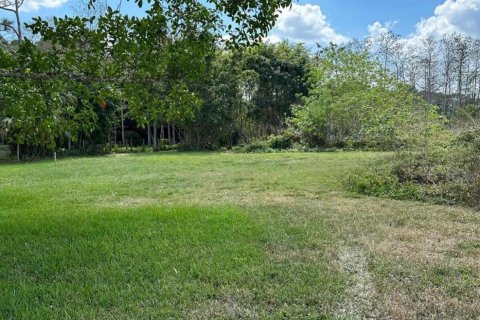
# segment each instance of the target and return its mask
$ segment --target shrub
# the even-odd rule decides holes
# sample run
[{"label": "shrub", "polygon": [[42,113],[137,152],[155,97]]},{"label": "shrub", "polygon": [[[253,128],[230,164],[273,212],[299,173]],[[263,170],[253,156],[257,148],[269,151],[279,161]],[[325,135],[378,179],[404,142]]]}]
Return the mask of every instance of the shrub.
[{"label": "shrub", "polygon": [[267,142],[264,140],[253,140],[253,141],[246,145],[241,149],[241,151],[249,153],[256,152],[261,152],[267,149],[268,147]]},{"label": "shrub", "polygon": [[273,149],[283,150],[290,149],[293,147],[295,140],[295,135],[293,131],[287,130],[286,131],[279,135],[271,135],[267,140],[267,146]]},{"label": "shrub", "polygon": [[153,148],[152,147],[144,146],[137,147],[119,146],[113,146],[111,150],[113,154],[114,153],[118,154],[133,153],[142,153],[153,152]]},{"label": "shrub", "polygon": [[480,129],[472,129],[461,134],[447,146],[437,144],[418,151],[398,152],[373,163],[366,168],[353,173],[347,177],[345,182],[349,190],[364,194],[376,196],[384,196],[399,199],[407,199],[418,200],[427,199],[437,202],[466,204],[472,206],[480,206]]},{"label": "shrub", "polygon": [[170,151],[177,150],[181,148],[181,145],[171,145],[160,141],[156,150],[151,146],[141,146],[137,147],[123,146],[114,146],[111,148],[111,152],[114,153],[145,153],[157,151]]},{"label": "shrub", "polygon": [[386,197],[401,200],[418,200],[423,199],[421,192],[417,186],[411,182],[403,183],[400,182],[399,178],[390,172],[387,167],[369,167],[369,168],[358,171],[349,175],[345,182],[349,190],[357,193],[381,197]]},{"label": "shrub", "polygon": [[240,148],[235,148],[235,151],[240,151],[249,153],[256,152],[274,152],[277,150],[288,150],[293,149],[296,144],[297,139],[293,131],[289,130],[285,130],[282,134],[276,135],[272,135],[265,139],[254,140],[248,144]]},{"label": "shrub", "polygon": [[85,147],[86,148],[78,149],[72,149],[70,150],[62,148],[57,151],[57,156],[60,158],[70,157],[85,156],[99,156],[108,154],[111,152],[111,148],[107,145],[99,144],[90,144]]}]

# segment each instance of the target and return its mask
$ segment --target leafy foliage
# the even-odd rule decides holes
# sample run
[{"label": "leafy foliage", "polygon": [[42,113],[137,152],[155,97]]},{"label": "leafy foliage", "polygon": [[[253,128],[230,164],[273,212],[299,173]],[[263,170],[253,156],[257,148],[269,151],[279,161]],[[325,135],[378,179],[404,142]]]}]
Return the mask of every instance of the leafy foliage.
[{"label": "leafy foliage", "polygon": [[311,145],[372,147],[383,149],[392,149],[407,145],[413,137],[409,134],[420,130],[429,131],[441,126],[441,119],[438,115],[435,107],[428,104],[411,90],[412,89],[391,77],[375,62],[371,61],[365,53],[358,53],[333,45],[320,51],[311,70],[309,80],[311,86],[310,95],[304,98],[304,105],[297,107],[294,111],[292,123],[302,134],[306,142]]},{"label": "leafy foliage", "polygon": [[299,96],[308,94],[308,88],[306,83],[310,56],[306,49],[301,45],[292,45],[287,42],[284,42],[274,45],[263,44],[250,49],[244,54],[244,68],[248,73],[245,85],[246,97],[253,107],[249,112],[251,118],[264,126],[267,134],[277,133],[283,128],[286,118],[292,116],[292,105],[300,103]]},{"label": "leafy foliage", "polygon": [[252,141],[245,146],[237,149],[238,150],[249,153],[254,152],[272,152],[286,150],[293,150],[297,146],[298,138],[292,130],[285,130],[282,134],[276,135],[271,135],[264,139],[257,139]]},{"label": "leafy foliage", "polygon": [[[188,26],[193,22],[205,22],[213,26],[217,36],[221,37],[226,34],[227,44],[236,47],[247,45],[261,41],[273,27],[278,16],[278,10],[287,8],[292,5],[292,0],[265,0],[261,1],[241,0],[208,0],[203,3],[193,0],[147,0],[147,2],[154,11],[165,15],[171,23],[173,29],[179,29]],[[144,0],[133,0],[140,8],[145,5]],[[90,0],[88,6],[94,6],[96,1]]]},{"label": "leafy foliage", "polygon": [[[277,16],[277,9],[287,7],[291,1],[210,1],[213,6],[195,1],[150,1],[144,17],[130,17],[108,7],[103,15],[87,17],[54,17],[52,23],[36,17],[28,28],[42,39],[37,45],[26,39],[20,43],[17,50],[0,47],[0,70],[7,81],[3,83],[0,110],[4,132],[8,131],[8,141],[20,145],[45,147],[51,150],[63,145],[67,139],[69,144],[78,140],[82,146],[87,141],[94,144],[110,142],[116,121],[125,121],[123,105],[128,104],[128,117],[141,128],[164,122],[176,124],[182,128],[191,127],[205,102],[201,100],[202,92],[196,83],[207,72],[208,62],[225,33],[231,35],[226,44],[236,47],[259,41],[273,25]],[[229,111],[243,103],[240,96],[234,94],[238,101],[229,104]],[[223,24],[223,15],[231,19],[231,24]],[[144,5],[141,0],[135,0],[140,7]]]}]

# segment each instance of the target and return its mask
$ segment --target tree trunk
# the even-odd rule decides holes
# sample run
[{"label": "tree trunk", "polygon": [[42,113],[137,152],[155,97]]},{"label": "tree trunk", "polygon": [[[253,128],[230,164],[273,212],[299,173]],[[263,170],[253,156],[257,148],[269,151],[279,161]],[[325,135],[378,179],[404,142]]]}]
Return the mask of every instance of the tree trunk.
[{"label": "tree trunk", "polygon": [[200,150],[200,133],[198,128],[196,129],[197,145],[197,150]]},{"label": "tree trunk", "polygon": [[147,146],[150,146],[151,144],[151,138],[150,125],[147,125]]},{"label": "tree trunk", "polygon": [[171,128],[170,124],[167,124],[168,136],[169,144],[171,145],[173,140],[172,139]]},{"label": "tree trunk", "polygon": [[15,3],[15,13],[17,25],[17,33],[19,44],[21,44],[22,40],[22,35],[21,22],[19,10],[20,8],[19,4],[19,0],[16,0]]},{"label": "tree trunk", "polygon": [[172,124],[172,140],[173,144],[174,144],[178,143],[176,141],[176,134],[175,130],[176,130],[175,124]]},{"label": "tree trunk", "polygon": [[158,149],[157,131],[157,122],[155,121],[153,125],[153,146],[155,151],[159,150]]},{"label": "tree trunk", "polygon": [[123,108],[124,106],[122,101],[121,105],[121,109],[120,107],[121,113],[121,132],[122,146],[125,146],[125,136],[124,119],[124,112]]},{"label": "tree trunk", "polygon": [[17,160],[19,163],[20,161],[20,145],[17,141],[16,147],[17,146],[16,150]]}]

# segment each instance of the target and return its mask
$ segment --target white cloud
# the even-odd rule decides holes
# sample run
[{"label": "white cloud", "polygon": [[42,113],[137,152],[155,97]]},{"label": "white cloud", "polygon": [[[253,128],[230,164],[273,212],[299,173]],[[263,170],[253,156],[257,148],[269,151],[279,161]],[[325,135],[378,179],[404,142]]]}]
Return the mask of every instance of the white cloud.
[{"label": "white cloud", "polygon": [[387,22],[384,24],[378,21],[377,21],[371,25],[368,26],[368,34],[372,39],[376,39],[382,35],[393,29],[398,22],[397,21]]},{"label": "white cloud", "polygon": [[21,11],[26,12],[38,11],[42,8],[56,8],[61,6],[68,2],[68,0],[25,0],[23,6],[21,7]]},{"label": "white cloud", "polygon": [[282,38],[281,38],[278,36],[274,34],[269,35],[266,39],[266,43],[267,42],[274,44],[277,43],[282,42]]},{"label": "white cloud", "polygon": [[387,27],[382,24],[381,22],[377,21],[371,25],[368,26],[368,30],[369,36],[374,37],[376,37],[388,31]]},{"label": "white cloud", "polygon": [[[415,31],[406,37],[399,39],[406,51],[413,51],[424,46],[424,40],[430,37],[437,39],[441,39],[444,35],[455,33],[479,38],[480,34],[480,0],[446,0],[441,5],[437,6],[432,16],[417,23]],[[380,35],[394,28],[396,22],[388,22],[383,24],[378,21],[368,26],[368,33],[370,38],[374,40],[379,39]]]},{"label": "white cloud", "polygon": [[480,0],[447,0],[436,8],[433,16],[418,23],[416,27],[416,31],[413,37],[426,38],[431,36],[434,37],[440,37],[445,34],[456,33],[462,34],[468,36],[480,36]]},{"label": "white cloud", "polygon": [[327,21],[326,16],[322,13],[321,8],[317,5],[313,5],[309,4],[301,5],[293,3],[291,8],[286,8],[280,14],[276,24],[266,41],[274,42],[278,42],[282,39],[287,39],[296,42],[303,42],[309,44],[313,44],[317,42],[324,44],[332,42],[335,43],[343,43],[348,41],[348,38],[336,32]]}]

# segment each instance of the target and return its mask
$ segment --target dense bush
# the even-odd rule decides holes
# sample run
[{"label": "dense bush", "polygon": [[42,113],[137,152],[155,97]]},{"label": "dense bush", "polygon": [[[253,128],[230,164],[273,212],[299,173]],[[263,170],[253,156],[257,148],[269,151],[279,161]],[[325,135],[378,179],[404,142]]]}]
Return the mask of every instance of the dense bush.
[{"label": "dense bush", "polygon": [[295,146],[298,139],[293,131],[289,130],[285,130],[282,134],[278,135],[272,135],[265,139],[254,140],[248,144],[234,150],[245,152],[273,152],[277,150],[292,150]]},{"label": "dense bush", "polygon": [[104,144],[99,145],[95,144],[90,144],[86,146],[84,147],[86,148],[78,149],[71,149],[71,150],[64,148],[60,148],[57,152],[57,156],[61,158],[69,157],[90,156],[96,156],[105,155],[111,153],[111,148],[107,145],[102,145]]},{"label": "dense bush", "polygon": [[364,194],[381,197],[387,197],[395,199],[404,200],[408,199],[417,200],[422,199],[422,196],[417,186],[410,182],[403,184],[401,183],[399,178],[392,173],[387,166],[383,166],[381,163],[358,171],[349,175],[345,182],[349,190],[359,193]]},{"label": "dense bush", "polygon": [[135,153],[144,153],[153,152],[153,147],[147,146],[133,147],[125,146],[113,146],[111,150],[111,152],[116,154]]},{"label": "dense bush", "polygon": [[167,143],[163,140],[161,140],[156,150],[151,146],[142,146],[136,147],[124,146],[126,147],[118,146],[114,146],[111,148],[111,152],[120,154],[125,153],[145,153],[157,151],[170,151],[179,149],[179,145],[171,145]]},{"label": "dense bush", "polygon": [[292,148],[296,140],[296,138],[294,132],[289,130],[285,130],[282,134],[278,135],[272,135],[267,139],[267,143],[270,148],[275,149],[283,150],[290,149]]},{"label": "dense bush", "polygon": [[347,187],[353,191],[369,195],[390,197],[398,199],[427,200],[450,203],[460,203],[475,206],[480,206],[480,130],[476,128],[465,132],[450,142],[447,146],[435,144],[419,151],[410,151],[398,152],[391,156],[378,160],[369,166],[350,175],[346,180]]}]

